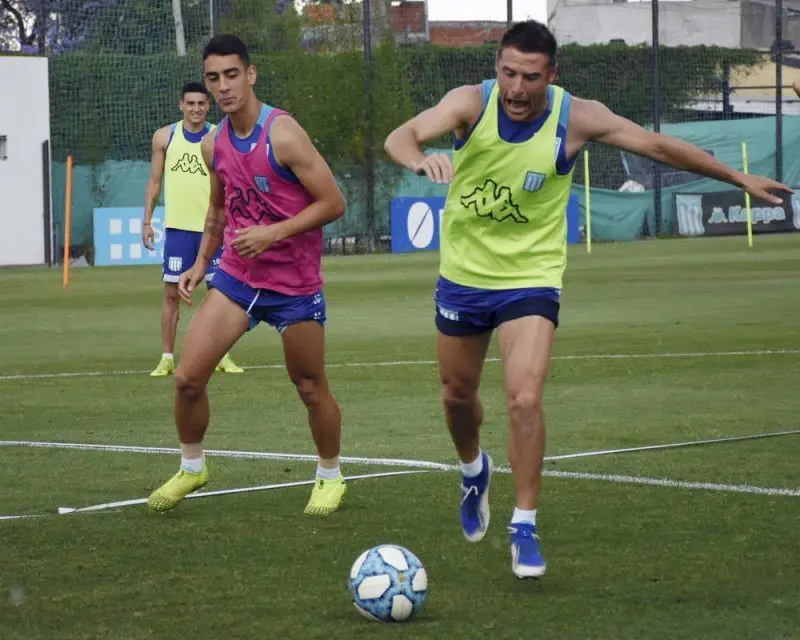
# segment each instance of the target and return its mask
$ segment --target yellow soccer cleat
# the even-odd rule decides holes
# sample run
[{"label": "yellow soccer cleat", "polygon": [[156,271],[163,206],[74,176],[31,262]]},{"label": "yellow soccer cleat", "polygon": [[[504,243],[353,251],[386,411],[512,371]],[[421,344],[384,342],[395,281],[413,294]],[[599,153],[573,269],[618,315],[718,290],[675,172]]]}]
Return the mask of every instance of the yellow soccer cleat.
[{"label": "yellow soccer cleat", "polygon": [[165,377],[175,372],[175,365],[174,358],[162,356],[157,366],[149,375],[152,377]]},{"label": "yellow soccer cleat", "polygon": [[346,492],[346,483],[341,475],[333,480],[328,480],[318,479],[315,484],[308,502],[305,508],[304,513],[312,515],[329,515],[338,509]]},{"label": "yellow soccer cleat", "polygon": [[244,369],[235,364],[231,358],[230,354],[226,353],[217,365],[216,370],[217,372],[234,373],[243,373]]},{"label": "yellow soccer cleat", "polygon": [[174,508],[183,500],[185,496],[203,487],[207,484],[209,477],[207,465],[204,465],[203,470],[196,474],[182,469],[168,481],[152,493],[146,502],[151,509],[158,512],[165,512]]}]

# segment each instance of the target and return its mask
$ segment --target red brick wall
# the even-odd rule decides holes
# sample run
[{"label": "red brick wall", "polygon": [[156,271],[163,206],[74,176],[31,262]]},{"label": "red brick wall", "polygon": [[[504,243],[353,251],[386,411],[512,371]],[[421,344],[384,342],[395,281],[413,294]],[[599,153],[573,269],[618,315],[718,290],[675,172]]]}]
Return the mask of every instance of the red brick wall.
[{"label": "red brick wall", "polygon": [[392,22],[395,32],[403,33],[408,31],[418,33],[424,32],[424,4],[421,2],[404,2],[400,5],[395,7],[391,7],[392,17]]},{"label": "red brick wall", "polygon": [[327,4],[325,5],[306,5],[303,10],[304,15],[316,24],[334,24],[334,9],[333,5]]},{"label": "red brick wall", "polygon": [[490,22],[430,22],[429,26],[431,43],[443,46],[474,46],[486,43],[499,41],[506,30],[506,23]]}]

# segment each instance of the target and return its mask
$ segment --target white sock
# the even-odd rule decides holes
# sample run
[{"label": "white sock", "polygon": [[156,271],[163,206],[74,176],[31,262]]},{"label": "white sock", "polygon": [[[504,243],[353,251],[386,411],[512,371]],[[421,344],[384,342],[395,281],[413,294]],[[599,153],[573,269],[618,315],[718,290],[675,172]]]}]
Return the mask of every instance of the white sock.
[{"label": "white sock", "polygon": [[162,358],[173,359],[174,359],[174,357],[172,353],[162,353]]},{"label": "white sock", "polygon": [[536,509],[530,510],[523,510],[515,507],[513,515],[511,520],[511,524],[530,524],[534,526],[536,525]]},{"label": "white sock", "polygon": [[333,468],[325,468],[318,464],[316,472],[316,480],[333,480],[339,477],[340,473],[340,469],[338,465]]},{"label": "white sock", "polygon": [[468,463],[460,462],[462,473],[465,477],[476,477],[483,471],[483,465],[482,452],[479,448],[478,456],[476,459]]},{"label": "white sock", "polygon": [[203,471],[204,464],[204,456],[197,458],[188,458],[182,455],[181,460],[181,468],[192,473],[197,474]]}]

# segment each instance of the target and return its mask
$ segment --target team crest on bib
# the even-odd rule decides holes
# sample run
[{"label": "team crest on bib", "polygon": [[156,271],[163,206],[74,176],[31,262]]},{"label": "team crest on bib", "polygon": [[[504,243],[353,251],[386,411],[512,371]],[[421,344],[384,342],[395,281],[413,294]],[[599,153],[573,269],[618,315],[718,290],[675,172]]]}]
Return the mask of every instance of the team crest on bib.
[{"label": "team crest on bib", "polygon": [[529,171],[526,175],[523,185],[523,190],[530,192],[535,192],[541,189],[545,182],[545,175],[540,173]]},{"label": "team crest on bib", "polygon": [[264,193],[270,193],[270,186],[267,177],[263,176],[255,176],[254,180],[259,190]]}]

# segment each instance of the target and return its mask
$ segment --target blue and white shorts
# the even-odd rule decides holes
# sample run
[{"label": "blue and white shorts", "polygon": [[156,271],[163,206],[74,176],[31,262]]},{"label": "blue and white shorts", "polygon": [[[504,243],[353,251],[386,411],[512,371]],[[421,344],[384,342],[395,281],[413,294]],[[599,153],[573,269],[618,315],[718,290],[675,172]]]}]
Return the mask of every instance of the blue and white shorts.
[{"label": "blue and white shorts", "polygon": [[492,290],[462,286],[440,276],[434,298],[436,305],[436,325],[439,331],[445,335],[457,337],[475,335],[491,331],[505,322],[526,316],[541,316],[547,318],[557,327],[560,307],[560,290],[553,288],[527,288]]},{"label": "blue and white shorts", "polygon": [[[180,275],[192,267],[198,255],[203,233],[171,228],[166,228],[165,233],[163,260],[163,281],[167,283],[178,283]],[[207,282],[219,265],[222,252],[222,246],[212,260],[205,278]]]},{"label": "blue and white shorts", "polygon": [[219,291],[246,311],[249,319],[249,331],[262,321],[274,327],[280,334],[290,326],[301,322],[314,321],[325,327],[326,319],[326,301],[322,289],[310,295],[291,296],[270,290],[254,288],[221,269],[217,269],[208,283],[208,287]]}]

